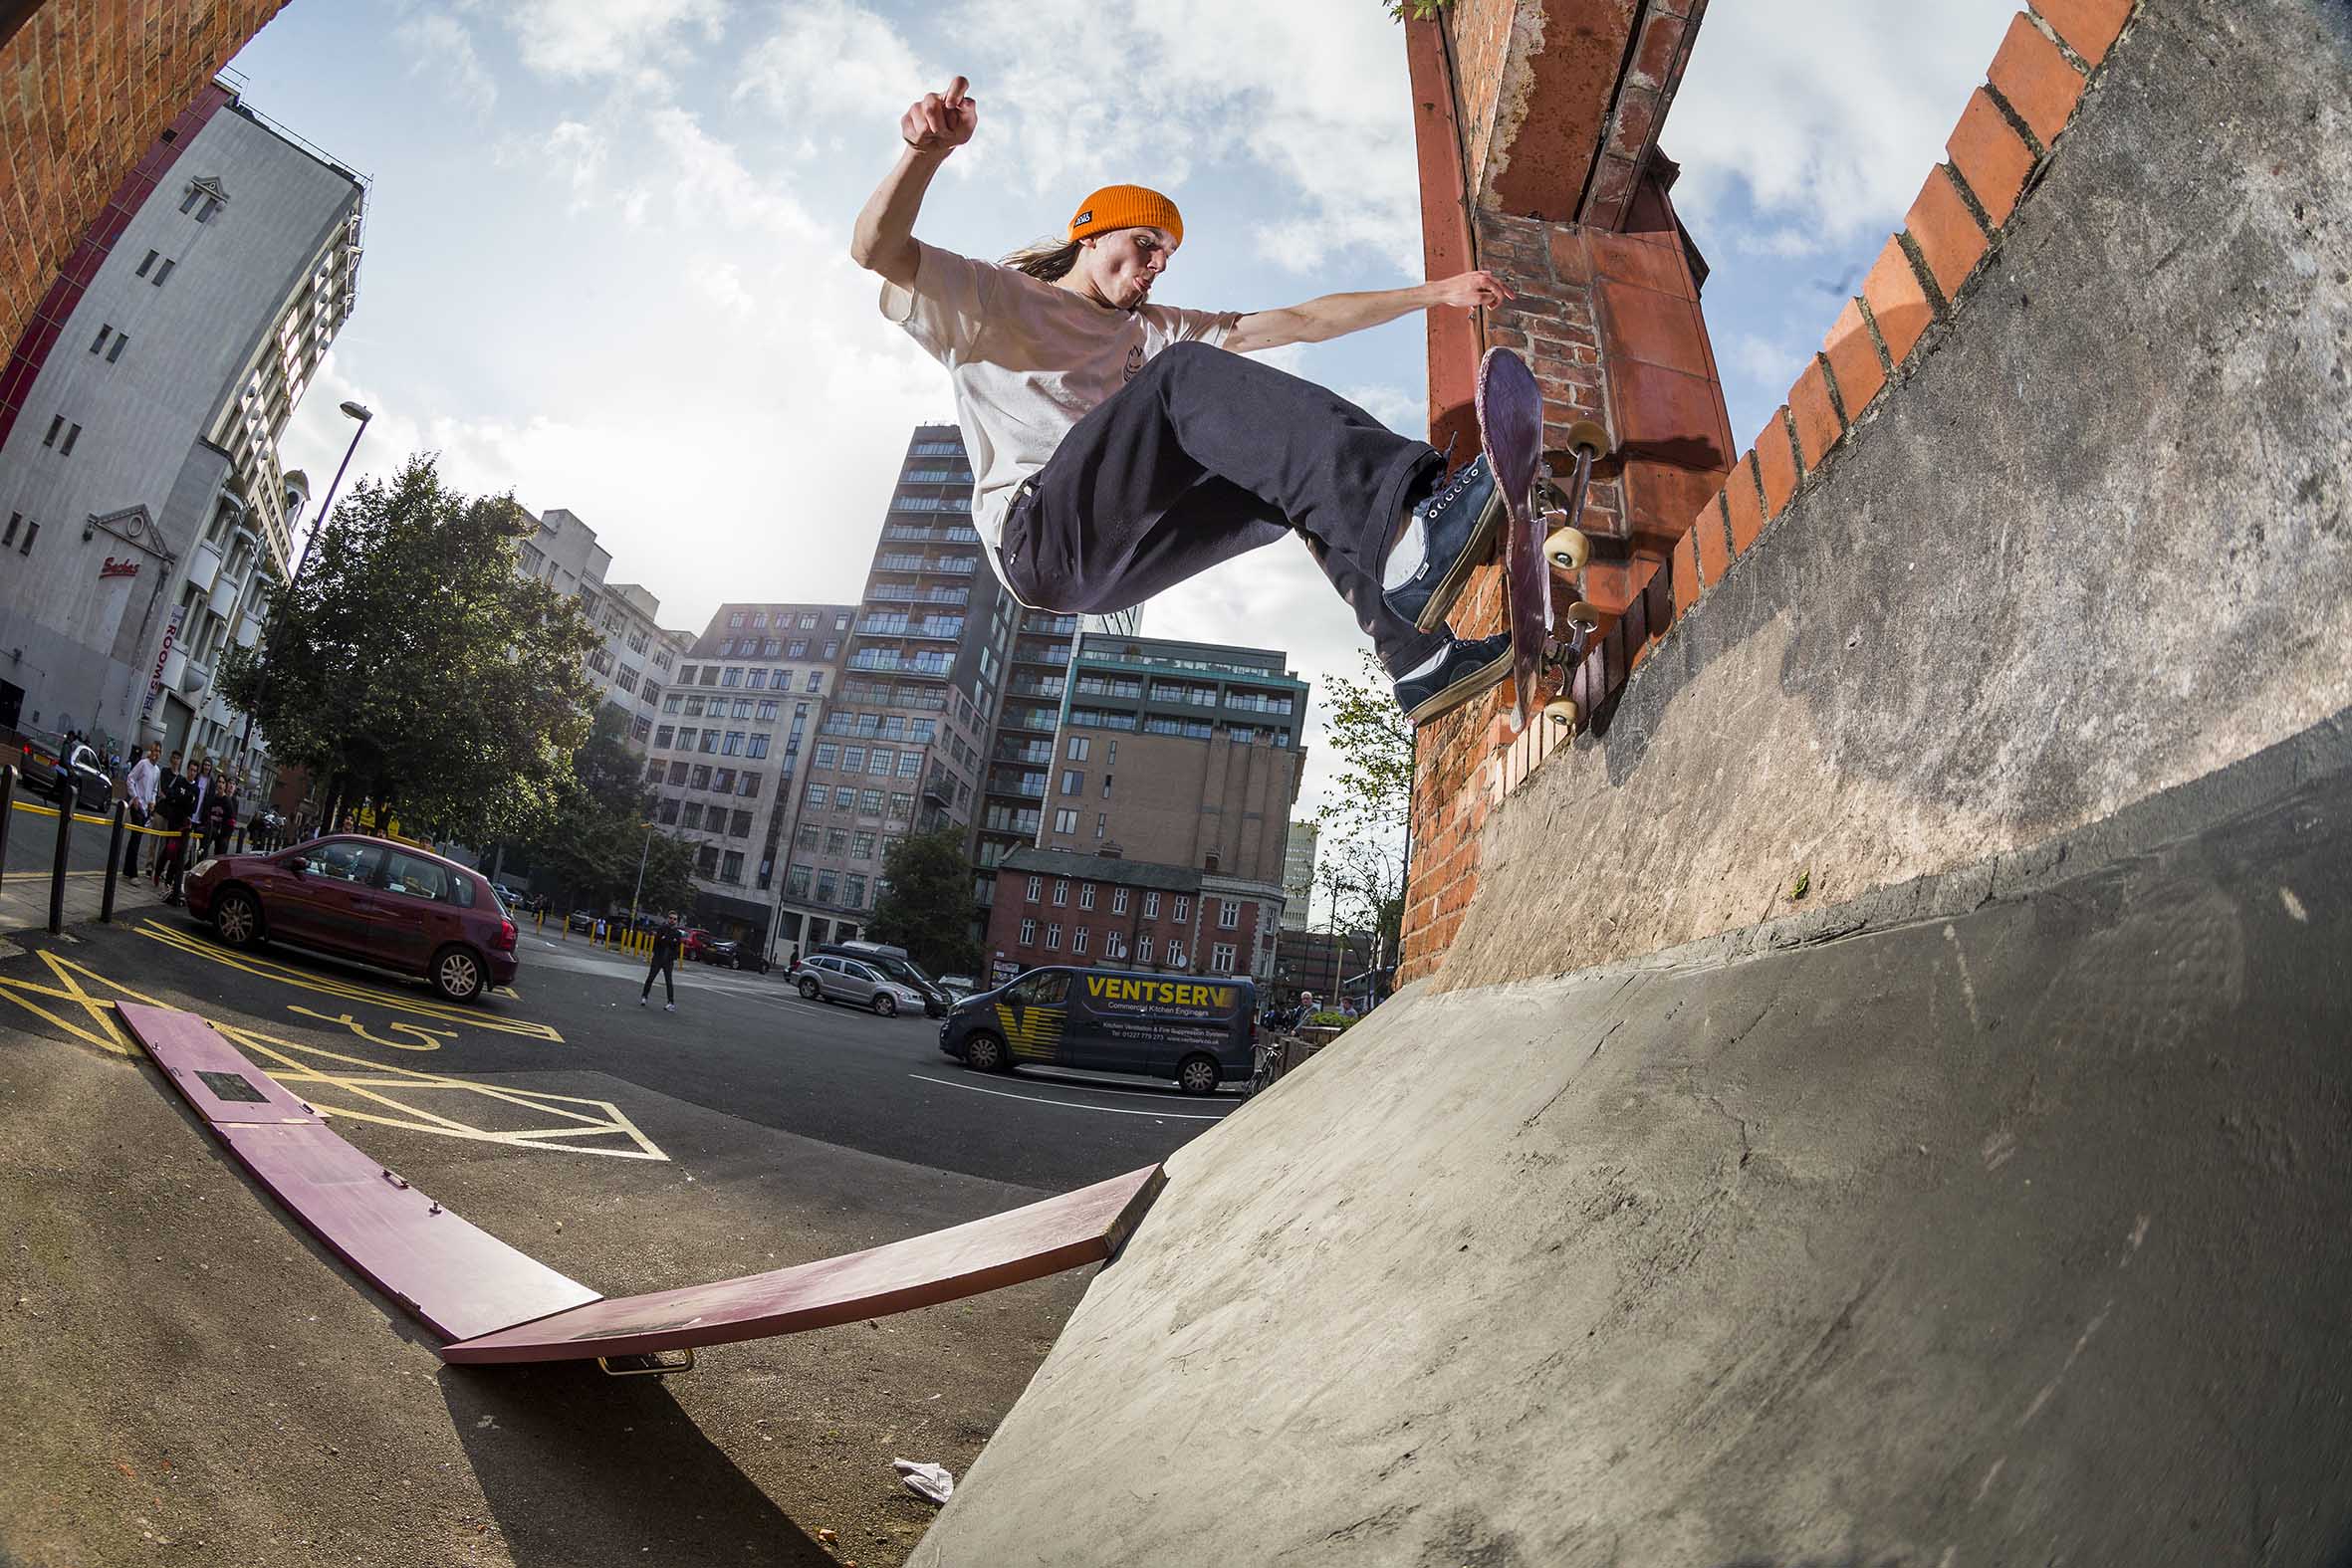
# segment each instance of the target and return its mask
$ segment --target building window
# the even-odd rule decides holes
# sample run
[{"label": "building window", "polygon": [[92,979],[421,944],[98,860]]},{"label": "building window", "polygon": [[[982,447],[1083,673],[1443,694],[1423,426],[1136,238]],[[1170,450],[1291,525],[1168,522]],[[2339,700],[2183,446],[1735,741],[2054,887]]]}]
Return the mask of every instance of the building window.
[{"label": "building window", "polygon": [[911,820],[913,798],[911,793],[892,791],[889,796],[889,816],[895,820]]},{"label": "building window", "polygon": [[1126,956],[1126,946],[1123,934],[1113,931],[1106,934],[1105,949],[1105,957],[1114,960],[1123,960]]},{"label": "building window", "polygon": [[172,259],[163,258],[149,279],[151,286],[160,288],[174,269],[176,264]]},{"label": "building window", "polygon": [[665,797],[659,803],[657,811],[657,821],[663,825],[674,825],[678,822],[680,803],[675,797]]},{"label": "building window", "polygon": [[1159,891],[1154,889],[1145,891],[1141,913],[1146,918],[1157,918],[1160,898]]},{"label": "building window", "polygon": [[1070,736],[1067,741],[1066,756],[1068,761],[1081,762],[1086,760],[1089,748],[1089,738],[1081,736]]},{"label": "building window", "polygon": [[1060,791],[1063,796],[1074,796],[1082,793],[1083,782],[1083,775],[1075,770],[1066,770],[1062,773]]},{"label": "building window", "polygon": [[1152,962],[1154,939],[1149,933],[1142,933],[1137,940],[1136,956],[1139,963],[1148,964]]},{"label": "building window", "polygon": [[1233,930],[1238,929],[1241,907],[1241,903],[1235,900],[1220,899],[1218,926],[1220,930]]},{"label": "building window", "polygon": [[1046,929],[1045,948],[1049,951],[1059,951],[1061,928],[1058,923],[1049,923]]},{"label": "building window", "polygon": [[867,879],[863,874],[849,874],[844,876],[843,889],[843,898],[845,903],[852,907],[861,909],[865,907]]},{"label": "building window", "polygon": [[807,673],[805,691],[812,693],[818,692],[821,688],[821,682],[822,670],[812,670]]},{"label": "building window", "polygon": [[795,863],[790,868],[788,875],[788,893],[793,897],[806,898],[810,891],[812,871],[807,864]]},{"label": "building window", "polygon": [[716,788],[725,793],[732,788],[733,770],[719,770],[715,775],[708,765],[695,765],[692,772],[693,786],[700,789]]},{"label": "building window", "polygon": [[753,817],[751,812],[744,810],[736,810],[732,812],[728,832],[729,836],[748,837],[752,829]]},{"label": "building window", "polygon": [[750,759],[765,759],[769,754],[771,738],[766,734],[751,736],[744,756]]},{"label": "building window", "polygon": [[1058,834],[1074,833],[1077,813],[1075,809],[1057,809],[1055,816],[1055,832]]},{"label": "building window", "polygon": [[850,855],[852,859],[869,860],[873,858],[876,834],[871,831],[857,831],[852,836]]},{"label": "building window", "polygon": [[900,753],[896,777],[907,779],[916,778],[920,771],[920,752],[911,752]]},{"label": "building window", "polygon": [[101,352],[112,335],[111,325],[103,325],[91,345],[89,352],[95,355]]},{"label": "building window", "polygon": [[653,744],[656,749],[667,749],[672,745],[675,731],[673,726],[664,725],[657,728],[655,732]]},{"label": "building window", "polygon": [[1107,814],[1098,812],[1093,835],[1098,841],[1106,837],[1107,827]]},{"label": "building window", "polygon": [[826,640],[823,645],[823,658],[829,661],[837,658],[839,649],[839,642],[835,640]]},{"label": "building window", "polygon": [[856,774],[865,772],[866,748],[859,746],[850,746],[843,749],[842,756],[841,771],[850,774]]},{"label": "building window", "polygon": [[[1042,897],[1042,877],[1033,875],[1028,878],[1025,898],[1027,902],[1034,903]],[[12,521],[11,527],[12,533],[14,525]]]},{"label": "building window", "polygon": [[722,733],[716,729],[704,729],[699,737],[698,746],[699,752],[705,754],[717,754]]},{"label": "building window", "polygon": [[821,902],[831,903],[836,902],[838,874],[829,869],[820,869],[816,892],[817,899]]},{"label": "building window", "polygon": [[865,789],[858,792],[859,811],[869,815],[880,816],[883,804],[882,791],[874,789]]},{"label": "building window", "polygon": [[699,802],[687,802],[682,808],[681,825],[689,829],[701,829],[703,816],[703,805]]},{"label": "building window", "polygon": [[1213,947],[1211,966],[1211,973],[1222,975],[1234,974],[1235,948],[1232,944],[1218,944]]},{"label": "building window", "polygon": [[108,350],[106,356],[107,361],[111,363],[118,362],[127,341],[126,335],[117,333],[112,345]]},{"label": "building window", "polygon": [[818,768],[830,770],[836,768],[839,754],[838,747],[832,743],[820,743],[815,750],[812,765]]},{"label": "building window", "polygon": [[1056,906],[1066,906],[1068,901],[1069,885],[1067,879],[1057,879],[1052,900]]},{"label": "building window", "polygon": [[[0,548],[14,545],[23,519],[21,513],[12,513],[6,528],[5,535],[0,537]],[[1035,895],[1033,878],[1033,900]]]},{"label": "building window", "polygon": [[872,753],[866,772],[871,775],[886,777],[891,774],[896,754],[892,750],[876,748]]},{"label": "building window", "polygon": [[797,847],[816,852],[820,843],[820,830],[813,824],[804,823],[797,829],[795,842]]},{"label": "building window", "polygon": [[1026,919],[1021,922],[1019,932],[1019,944],[1024,947],[1035,945],[1038,922],[1034,919]]},{"label": "building window", "polygon": [[823,809],[829,802],[829,790],[825,784],[813,783],[807,786],[806,800],[809,807]]},{"label": "building window", "polygon": [[1177,924],[1181,925],[1188,922],[1190,909],[1190,897],[1181,895],[1174,898],[1171,911],[1171,918]]},{"label": "building window", "polygon": [[1074,928],[1072,934],[1072,954],[1083,955],[1087,953],[1090,935],[1090,928],[1081,925]]},{"label": "building window", "polygon": [[680,684],[691,685],[696,683],[697,672],[698,666],[683,666],[679,674]]},{"label": "building window", "polygon": [[730,614],[727,625],[732,629],[742,628],[746,623],[746,612],[738,610]]},{"label": "building window", "polygon": [[1168,945],[1166,962],[1170,968],[1181,970],[1187,967],[1187,957],[1183,944],[1179,941],[1171,939]]},{"label": "building window", "polygon": [[728,731],[725,736],[721,755],[732,756],[742,756],[745,752],[746,732]]},{"label": "building window", "polygon": [[721,879],[733,883],[741,883],[744,855],[742,851],[726,851],[722,857],[720,874]]},{"label": "building window", "polygon": [[1129,906],[1129,889],[1123,886],[1114,886],[1112,893],[1112,913],[1125,915]]}]

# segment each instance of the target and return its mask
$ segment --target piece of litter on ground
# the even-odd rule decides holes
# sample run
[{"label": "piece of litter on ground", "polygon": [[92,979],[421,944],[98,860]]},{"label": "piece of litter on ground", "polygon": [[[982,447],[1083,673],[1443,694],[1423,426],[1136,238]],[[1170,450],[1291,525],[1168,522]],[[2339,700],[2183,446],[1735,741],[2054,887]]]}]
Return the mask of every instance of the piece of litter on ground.
[{"label": "piece of litter on ground", "polygon": [[892,1462],[909,1489],[931,1501],[943,1504],[949,1499],[955,1485],[953,1475],[941,1464],[896,1458]]}]

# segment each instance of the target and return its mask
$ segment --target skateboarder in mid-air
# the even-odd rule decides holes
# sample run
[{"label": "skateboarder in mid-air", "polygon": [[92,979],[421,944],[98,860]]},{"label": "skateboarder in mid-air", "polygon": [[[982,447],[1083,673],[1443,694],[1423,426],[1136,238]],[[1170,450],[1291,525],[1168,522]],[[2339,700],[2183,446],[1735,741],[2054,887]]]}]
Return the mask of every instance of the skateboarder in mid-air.
[{"label": "skateboarder in mid-air", "polygon": [[925,190],[944,160],[975,133],[979,110],[958,76],[944,94],[927,94],[901,116],[902,151],[857,218],[850,254],[882,278],[881,311],[950,370],[961,429],[977,473],[974,522],[1000,578],[1023,605],[1066,614],[1127,608],[1225,560],[1297,532],[1371,639],[1405,713],[1418,724],[1497,683],[1510,668],[1510,635],[1455,640],[1444,620],[1472,570],[1490,552],[1505,509],[1482,454],[1451,474],[1432,446],[1399,435],[1329,390],[1243,356],[1251,351],[1338,337],[1422,309],[1495,306],[1510,293],[1485,271],[1390,291],[1329,295],[1282,310],[1213,314],[1151,303],[1152,290],[1183,241],[1183,218],[1167,197],[1135,185],[1105,186],[1078,203],[1059,242],[1043,243],[991,265],[919,242],[911,232]]}]

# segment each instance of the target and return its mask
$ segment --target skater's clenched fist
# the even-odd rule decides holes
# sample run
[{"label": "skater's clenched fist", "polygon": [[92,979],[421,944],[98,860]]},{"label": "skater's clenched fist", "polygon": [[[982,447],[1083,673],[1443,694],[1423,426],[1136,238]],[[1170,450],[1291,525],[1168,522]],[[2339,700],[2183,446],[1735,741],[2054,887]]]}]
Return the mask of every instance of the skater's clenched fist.
[{"label": "skater's clenched fist", "polygon": [[945,153],[971,139],[977,124],[977,102],[967,95],[967,79],[957,75],[944,93],[927,94],[908,109],[901,120],[902,138],[917,150]]}]

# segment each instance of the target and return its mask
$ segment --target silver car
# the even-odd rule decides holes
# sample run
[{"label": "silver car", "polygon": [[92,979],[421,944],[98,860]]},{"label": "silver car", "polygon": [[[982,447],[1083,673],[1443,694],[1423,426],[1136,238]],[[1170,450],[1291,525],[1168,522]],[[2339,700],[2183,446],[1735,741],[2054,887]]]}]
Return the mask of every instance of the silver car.
[{"label": "silver car", "polygon": [[800,994],[807,1000],[844,1003],[868,1008],[881,1016],[892,1016],[905,1008],[920,1013],[924,1004],[920,994],[861,961],[830,955],[820,955],[804,959],[796,968],[795,977]]}]

